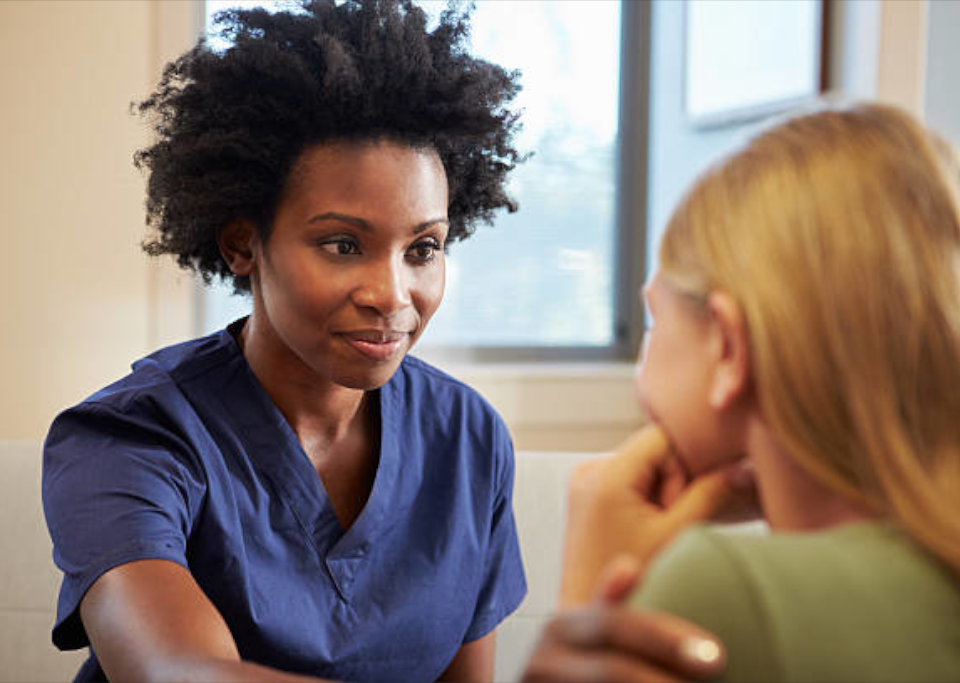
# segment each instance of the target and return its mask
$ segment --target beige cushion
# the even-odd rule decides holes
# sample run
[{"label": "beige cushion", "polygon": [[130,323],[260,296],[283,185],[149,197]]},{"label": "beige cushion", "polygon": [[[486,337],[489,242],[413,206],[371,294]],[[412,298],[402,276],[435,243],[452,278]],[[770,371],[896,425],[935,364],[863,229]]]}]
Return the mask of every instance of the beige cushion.
[{"label": "beige cushion", "polygon": [[0,528],[0,551],[3,579],[0,586],[0,681],[21,682],[71,680],[86,656],[86,651],[60,653],[51,643],[50,634],[55,618],[55,608],[60,575],[52,560],[52,547],[43,519],[40,489],[42,449],[38,442],[0,441],[0,500],[4,500],[4,518]]},{"label": "beige cushion", "polygon": [[596,454],[568,452],[517,452],[513,504],[528,583],[528,596],[517,612],[506,619],[498,631],[497,659],[494,679],[499,682],[517,681],[542,628],[554,609],[559,591],[563,535],[566,513],[566,486],[571,468],[578,462]]}]

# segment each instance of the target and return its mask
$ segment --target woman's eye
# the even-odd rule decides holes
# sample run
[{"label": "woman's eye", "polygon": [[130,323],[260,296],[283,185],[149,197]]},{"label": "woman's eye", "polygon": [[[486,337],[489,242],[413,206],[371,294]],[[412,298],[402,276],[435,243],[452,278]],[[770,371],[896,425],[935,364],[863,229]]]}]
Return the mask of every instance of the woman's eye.
[{"label": "woman's eye", "polygon": [[320,246],[325,252],[335,255],[342,256],[355,255],[360,253],[359,247],[354,240],[346,238],[337,238],[322,242]]},{"label": "woman's eye", "polygon": [[442,249],[441,245],[436,240],[428,239],[415,244],[409,249],[408,254],[411,259],[419,263],[424,263],[432,261],[436,258],[437,253]]}]

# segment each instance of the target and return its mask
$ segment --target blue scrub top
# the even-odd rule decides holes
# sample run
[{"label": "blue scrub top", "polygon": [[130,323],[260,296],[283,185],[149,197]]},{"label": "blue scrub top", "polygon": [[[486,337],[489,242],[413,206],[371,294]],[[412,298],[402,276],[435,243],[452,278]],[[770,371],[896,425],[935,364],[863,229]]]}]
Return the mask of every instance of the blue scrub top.
[{"label": "blue scrub top", "polygon": [[[522,601],[526,588],[512,511],[513,450],[509,435],[500,417],[476,392],[418,359],[408,357],[380,392],[381,452],[373,489],[361,514],[346,533],[340,526],[321,481],[288,424],[256,379],[235,341],[241,320],[222,332],[162,350],[134,364],[131,374],[56,417],[44,447],[43,500],[56,563],[64,573],[52,641],[63,650],[90,645],[77,610],[84,594],[100,575],[118,565],[142,559],[167,559],[186,567],[224,618],[243,658],[283,670],[342,680],[431,681],[442,673],[462,644],[487,634]],[[103,676],[94,656],[80,672],[84,680]]]}]

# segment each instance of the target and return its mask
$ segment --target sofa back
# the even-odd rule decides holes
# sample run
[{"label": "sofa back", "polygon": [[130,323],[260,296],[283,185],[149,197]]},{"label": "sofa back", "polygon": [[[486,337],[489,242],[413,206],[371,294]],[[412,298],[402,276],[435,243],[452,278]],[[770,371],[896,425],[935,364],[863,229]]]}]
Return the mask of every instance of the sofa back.
[{"label": "sofa back", "polygon": [[495,681],[502,682],[519,680],[520,675],[541,630],[554,610],[559,592],[563,537],[566,515],[566,487],[571,468],[577,463],[596,454],[569,452],[521,452],[517,453],[513,503],[528,586],[528,596],[517,611],[503,622],[498,630]]}]

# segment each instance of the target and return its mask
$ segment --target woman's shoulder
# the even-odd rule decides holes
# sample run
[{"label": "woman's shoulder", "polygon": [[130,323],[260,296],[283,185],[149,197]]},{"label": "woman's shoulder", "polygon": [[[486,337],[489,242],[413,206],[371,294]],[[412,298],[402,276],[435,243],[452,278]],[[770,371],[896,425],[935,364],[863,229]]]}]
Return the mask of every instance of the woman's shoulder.
[{"label": "woman's shoulder", "polygon": [[474,390],[463,382],[437,367],[415,356],[409,355],[404,358],[398,373],[414,381],[418,381],[423,383],[459,393],[476,394]]},{"label": "woman's shoulder", "polygon": [[408,356],[390,381],[383,389],[381,404],[385,421],[398,429],[402,428],[408,436],[412,433],[418,434],[417,441],[431,446],[426,450],[430,456],[449,460],[455,456],[478,477],[477,467],[489,471],[490,476],[502,483],[512,475],[513,463],[513,447],[510,432],[505,422],[493,406],[473,388],[443,371],[417,358]]},{"label": "woman's shoulder", "polygon": [[102,389],[88,399],[88,401],[105,401],[112,397],[162,390],[170,386],[193,380],[213,372],[226,363],[236,362],[243,357],[228,330],[222,330],[205,336],[165,346],[134,362],[128,375]]},{"label": "woman's shoulder", "polygon": [[162,348],[134,362],[129,373],[104,387],[58,414],[51,427],[48,441],[67,429],[75,436],[85,431],[119,433],[121,424],[133,429],[138,425],[151,432],[165,425],[171,429],[194,412],[190,402],[183,389],[183,385],[214,371],[238,353],[229,347],[232,341],[224,331]]},{"label": "woman's shoulder", "polygon": [[433,365],[413,356],[407,356],[389,385],[392,389],[404,393],[407,398],[416,397],[422,398],[424,404],[436,410],[442,406],[461,410],[465,409],[498,422],[502,421],[494,407],[476,390],[465,383]]}]

